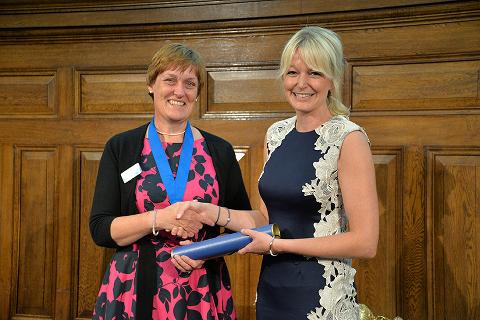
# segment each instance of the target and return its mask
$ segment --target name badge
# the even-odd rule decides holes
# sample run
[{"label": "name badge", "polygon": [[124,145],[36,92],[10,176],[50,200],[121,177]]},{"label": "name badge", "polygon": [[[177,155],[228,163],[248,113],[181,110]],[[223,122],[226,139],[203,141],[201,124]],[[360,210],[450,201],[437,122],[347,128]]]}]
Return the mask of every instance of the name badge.
[{"label": "name badge", "polygon": [[126,170],[122,173],[121,174],[122,179],[124,183],[126,183],[141,173],[142,171],[140,166],[139,163],[137,163],[135,164]]}]

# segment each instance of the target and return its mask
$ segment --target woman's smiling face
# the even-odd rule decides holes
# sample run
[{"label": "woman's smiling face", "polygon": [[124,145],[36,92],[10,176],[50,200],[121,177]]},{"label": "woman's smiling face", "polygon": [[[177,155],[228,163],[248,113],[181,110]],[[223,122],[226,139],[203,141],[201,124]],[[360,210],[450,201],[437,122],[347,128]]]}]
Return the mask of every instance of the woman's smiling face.
[{"label": "woman's smiling face", "polygon": [[301,55],[300,49],[298,49],[293,56],[289,67],[283,77],[283,81],[284,93],[289,104],[294,108],[296,112],[309,113],[313,111],[320,111],[319,109],[324,108],[328,111],[327,104],[327,99],[328,93],[333,87],[331,80],[325,77],[321,72],[310,69],[304,61]]},{"label": "woman's smiling face", "polygon": [[154,83],[148,87],[149,91],[153,93],[154,98],[155,114],[164,120],[168,121],[179,122],[186,121],[192,113],[198,94],[199,81],[194,69],[191,67],[183,71],[177,68],[171,68],[166,70],[158,75]]}]

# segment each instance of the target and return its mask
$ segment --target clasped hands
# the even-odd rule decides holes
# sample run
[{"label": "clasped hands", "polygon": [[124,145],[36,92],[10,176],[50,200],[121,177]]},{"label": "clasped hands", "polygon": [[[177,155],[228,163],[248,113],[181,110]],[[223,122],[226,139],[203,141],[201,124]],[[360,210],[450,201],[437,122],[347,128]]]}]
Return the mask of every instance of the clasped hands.
[{"label": "clasped hands", "polygon": [[204,225],[214,226],[215,222],[207,213],[199,210],[195,210],[191,203],[197,201],[187,201],[183,202],[178,202],[166,208],[167,214],[167,218],[163,227],[165,231],[169,232],[173,235],[183,239],[189,238],[193,237]]},{"label": "clasped hands", "polygon": [[[204,203],[196,201],[186,201],[174,204],[178,226],[172,228],[171,233],[183,238],[191,237],[190,232],[194,234],[203,227],[203,224],[214,226],[219,216],[218,206],[210,203]],[[272,241],[272,237],[264,233],[249,229],[241,229],[242,234],[249,236],[252,240],[252,242],[242,249],[237,252],[240,254],[252,253],[257,254],[269,254],[272,248],[271,241]]]},{"label": "clasped hands", "polygon": [[[219,214],[218,206],[208,203],[203,203],[195,201],[187,201],[185,202],[179,203],[175,209],[177,213],[176,217],[178,221],[186,220],[195,221],[195,225],[200,227],[197,231],[200,230],[203,224],[214,226]],[[274,255],[272,251],[273,238],[270,236],[264,233],[249,229],[242,229],[241,232],[253,239],[250,244],[238,251],[239,254],[253,253],[256,254],[269,254]],[[193,260],[186,256],[176,255],[172,257],[172,261],[176,268],[183,272],[189,272],[202,266],[205,261],[199,260]],[[186,245],[191,243],[191,240],[180,241],[180,245]],[[172,228],[172,235],[174,231]]]}]

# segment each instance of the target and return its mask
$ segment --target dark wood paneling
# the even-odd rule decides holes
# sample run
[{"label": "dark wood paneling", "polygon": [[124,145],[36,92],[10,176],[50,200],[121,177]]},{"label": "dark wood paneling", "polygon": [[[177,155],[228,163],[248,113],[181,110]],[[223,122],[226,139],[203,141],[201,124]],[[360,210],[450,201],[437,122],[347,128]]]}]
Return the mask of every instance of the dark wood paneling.
[{"label": "dark wood paneling", "polygon": [[[426,282],[425,247],[426,234],[425,236],[425,219],[424,214],[425,202],[424,193],[425,183],[424,178],[425,174],[423,148],[416,146],[406,146],[404,156],[404,177],[403,190],[402,233],[401,237],[402,241],[402,256],[400,276],[402,285],[401,289],[403,313],[399,315],[406,319],[427,319]],[[415,134],[420,134],[421,130],[417,130]]]},{"label": "dark wood paneling", "polygon": [[[251,288],[256,288],[258,281],[261,259],[261,257],[252,255],[242,255],[234,254],[226,257],[225,259],[229,270],[232,283],[232,287],[237,315],[238,319],[250,319],[254,313],[252,308],[255,300],[255,291]],[[244,146],[243,147],[235,146],[234,149],[241,169],[245,184],[250,186],[252,174],[251,166],[252,162],[251,151],[250,153],[251,148]]]},{"label": "dark wood paneling", "polygon": [[56,181],[58,177],[56,173],[56,150],[48,148],[39,149],[17,148],[17,156],[18,180],[17,182],[19,199],[16,212],[18,227],[18,263],[16,267],[18,279],[14,279],[16,290],[16,314],[40,315],[53,318],[53,310],[55,283],[55,232],[58,227],[56,223]]},{"label": "dark wood paneling", "polygon": [[480,264],[480,256],[479,252],[480,244],[480,151],[479,147],[464,149],[438,148],[428,149],[429,196],[430,204],[428,212],[430,241],[429,246],[430,281],[431,302],[434,319],[477,319],[480,315],[480,303],[478,299],[480,295],[480,280],[478,274],[478,268]]},{"label": "dark wood paneling", "polygon": [[[77,1],[73,4],[65,1],[24,1],[5,0],[0,8],[0,27],[7,28],[92,26],[111,25],[123,25],[161,23],[197,22],[201,21],[250,19],[270,17],[275,18],[286,16],[381,8],[445,2],[437,0],[392,0],[387,3],[381,0],[365,1],[345,0],[340,3],[334,0],[319,1],[313,0],[295,0],[243,1],[232,0],[214,1],[178,1],[136,2],[120,0],[105,2],[85,1]],[[91,19],[88,11],[97,11],[95,19]]]},{"label": "dark wood paneling", "polygon": [[399,287],[399,268],[401,260],[401,239],[399,227],[401,223],[402,181],[402,148],[383,149],[375,146],[373,150],[377,184],[380,214],[380,238],[376,258],[369,260],[356,260],[354,265],[358,271],[356,277],[359,302],[368,305],[374,313],[392,317],[402,313],[401,294]]},{"label": "dark wood paneling", "polygon": [[[476,1],[379,0],[369,1],[236,1],[176,1],[134,2],[130,0],[98,1],[58,1],[6,0],[0,6],[0,245],[1,253],[0,292],[0,319],[51,318],[60,319],[89,318],[110,253],[94,245],[88,230],[88,219],[98,162],[104,142],[114,134],[147,122],[153,111],[146,89],[144,73],[153,53],[168,40],[184,42],[198,50],[207,63],[207,81],[192,117],[192,124],[229,140],[243,156],[240,163],[253,207],[259,207],[257,180],[263,166],[264,133],[272,122],[294,114],[283,99],[275,72],[283,45],[298,28],[307,24],[317,24],[335,29],[342,38],[348,63],[345,75],[345,101],[353,107],[352,120],[366,128],[373,147],[380,207],[381,234],[377,258],[370,261],[356,261],[359,296],[375,313],[412,319],[455,319],[457,315],[473,319],[479,316],[474,298],[479,295],[478,280],[472,270],[478,265],[478,238],[478,191],[478,178],[478,147],[480,143],[479,71],[480,51],[480,3]],[[261,256],[227,256],[232,277],[237,310],[242,319],[254,319],[254,299]],[[26,291],[32,276],[39,277],[40,270],[45,274],[40,292],[44,300]],[[440,229],[448,219],[457,224],[448,230]],[[26,253],[35,248],[40,257],[37,261]],[[35,207],[41,208],[31,216],[25,215]],[[27,276],[24,265],[35,270]],[[446,238],[457,241],[443,246]],[[29,242],[33,233],[40,241]],[[466,185],[467,192],[461,192],[461,185]]]},{"label": "dark wood paneling", "polygon": [[14,226],[13,206],[14,190],[11,186],[14,185],[14,148],[10,145],[4,144],[0,144],[0,205],[0,242],[1,262],[3,266],[0,270],[0,296],[5,298],[0,299],[0,314],[6,315],[10,315],[10,307],[11,297],[13,296],[12,279],[14,275],[12,265],[14,260],[13,249],[13,240],[17,231],[11,226]]},{"label": "dark wood paneling", "polygon": [[56,100],[55,96],[56,88],[56,72],[34,72],[25,70],[13,73],[0,71],[0,118],[11,117],[28,117],[33,118],[45,116],[55,116],[56,110]]},{"label": "dark wood paneling", "polygon": [[433,21],[427,23],[416,21],[407,22],[406,25],[394,25],[374,27],[368,27],[364,29],[340,31],[347,57],[356,60],[370,61],[381,60],[388,58],[403,59],[407,58],[412,60],[429,57],[433,62],[445,59],[446,57],[472,53],[478,54],[480,43],[478,32],[480,28],[480,21],[477,16],[463,21],[447,21],[441,22]]},{"label": "dark wood paneling", "polygon": [[440,63],[367,66],[353,67],[352,108],[355,112],[370,111],[406,111],[417,110],[421,111],[432,110],[457,110],[480,109],[480,99],[478,91],[480,84],[479,74],[480,70],[480,61],[465,61],[459,62],[450,61]]},{"label": "dark wood paneling", "polygon": [[243,117],[255,117],[259,118],[283,116],[285,114],[291,112],[291,108],[285,100],[283,92],[283,87],[281,82],[278,78],[278,72],[277,67],[270,66],[268,69],[256,67],[242,68],[217,68],[214,70],[209,70],[207,76],[207,89],[208,102],[202,105],[206,105],[206,110],[202,110],[202,119],[217,118],[225,119]]},{"label": "dark wood paneling", "polygon": [[151,99],[148,95],[146,80],[146,70],[102,71],[85,71],[77,70],[76,75],[75,92],[76,110],[78,117],[100,117],[105,116],[110,117],[113,115],[116,117],[138,115],[145,116],[151,113],[152,105]]},{"label": "dark wood paneling", "polygon": [[[72,188],[72,179],[75,165],[74,158],[73,146],[69,145],[62,145],[58,147],[58,162],[57,166],[58,178],[58,211],[56,222],[57,227],[55,234],[56,244],[55,242],[56,258],[54,262],[56,265],[55,294],[55,301],[54,319],[71,319],[73,284],[73,270],[72,257],[74,256],[75,234],[75,228],[73,223],[74,217],[72,213],[73,204],[73,200],[75,193]],[[74,232],[66,232],[71,230]]]},{"label": "dark wood paneling", "polygon": [[76,264],[75,268],[77,276],[75,280],[75,294],[74,298],[76,303],[75,314],[75,319],[86,319],[91,317],[95,300],[98,294],[103,276],[109,263],[113,250],[96,246],[91,237],[89,229],[89,218],[98,167],[103,149],[82,147],[76,150],[77,168],[76,173],[77,191],[78,214],[78,239],[76,248]]}]

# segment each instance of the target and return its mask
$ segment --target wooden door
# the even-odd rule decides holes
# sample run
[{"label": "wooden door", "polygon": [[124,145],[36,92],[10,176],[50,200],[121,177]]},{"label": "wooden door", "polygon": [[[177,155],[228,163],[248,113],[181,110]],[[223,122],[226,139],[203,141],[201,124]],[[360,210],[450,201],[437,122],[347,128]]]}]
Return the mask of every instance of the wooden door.
[{"label": "wooden door", "polygon": [[[185,42],[199,51],[207,62],[207,82],[192,118],[194,125],[223,137],[234,145],[253,206],[258,206],[257,180],[263,166],[263,140],[266,129],[272,122],[294,115],[282,96],[276,73],[281,50],[287,39],[303,25],[313,24],[329,27],[338,32],[344,43],[347,66],[343,99],[352,107],[352,119],[366,129],[372,144],[380,206],[380,240],[377,257],[368,261],[356,261],[359,301],[369,306],[374,313],[391,317],[398,315],[406,319],[476,319],[480,317],[479,240],[480,226],[480,111],[479,95],[480,53],[480,4],[476,1],[439,1],[417,0],[374,1],[252,1],[144,2],[123,0],[107,1],[5,1],[0,6],[0,254],[0,319],[88,319],[111,252],[93,245],[88,229],[88,219],[98,164],[105,141],[114,134],[148,122],[153,109],[145,85],[146,66],[154,52],[167,41]],[[228,260],[239,319],[254,319],[255,290],[261,257],[231,255]]]}]

